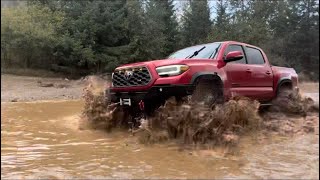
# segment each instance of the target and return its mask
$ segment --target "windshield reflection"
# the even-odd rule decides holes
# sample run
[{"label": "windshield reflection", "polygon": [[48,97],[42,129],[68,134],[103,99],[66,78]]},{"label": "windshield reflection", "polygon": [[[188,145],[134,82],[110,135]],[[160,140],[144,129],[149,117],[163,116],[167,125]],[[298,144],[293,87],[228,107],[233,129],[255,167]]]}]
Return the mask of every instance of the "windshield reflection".
[{"label": "windshield reflection", "polygon": [[[217,53],[219,49],[221,44],[219,43],[209,43],[211,44],[206,44],[194,46],[179,50],[169,55],[168,59],[193,59],[197,58],[202,59],[215,59],[218,53]],[[205,47],[205,48],[198,52],[197,55],[192,55],[196,52],[203,47]]]}]

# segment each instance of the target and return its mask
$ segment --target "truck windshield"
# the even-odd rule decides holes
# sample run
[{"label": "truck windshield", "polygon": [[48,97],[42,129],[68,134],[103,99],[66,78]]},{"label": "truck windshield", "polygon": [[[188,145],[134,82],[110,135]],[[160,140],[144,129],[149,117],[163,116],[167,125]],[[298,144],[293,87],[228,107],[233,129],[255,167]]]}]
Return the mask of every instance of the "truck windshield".
[{"label": "truck windshield", "polygon": [[[220,43],[209,43],[211,44],[206,44],[194,46],[179,50],[175,52],[168,56],[168,59],[193,59],[198,58],[203,59],[201,58],[208,59],[215,59],[218,53],[217,53],[219,49],[220,45]],[[198,51],[198,53],[194,53],[197,51]],[[202,51],[199,51],[200,50]]]}]

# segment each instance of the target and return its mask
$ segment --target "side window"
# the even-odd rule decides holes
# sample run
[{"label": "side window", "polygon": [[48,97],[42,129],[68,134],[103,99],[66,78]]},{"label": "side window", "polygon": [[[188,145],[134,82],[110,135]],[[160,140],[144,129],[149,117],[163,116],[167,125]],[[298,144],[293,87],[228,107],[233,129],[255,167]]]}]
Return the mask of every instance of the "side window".
[{"label": "side window", "polygon": [[248,61],[248,64],[264,64],[265,62],[262,54],[260,50],[256,49],[257,48],[246,47],[246,53]]},{"label": "side window", "polygon": [[244,57],[242,59],[235,61],[229,63],[244,64],[246,64],[246,61],[243,49],[241,45],[229,45],[226,50],[225,53],[226,56],[227,54],[228,53],[232,51],[241,51],[243,53]]}]

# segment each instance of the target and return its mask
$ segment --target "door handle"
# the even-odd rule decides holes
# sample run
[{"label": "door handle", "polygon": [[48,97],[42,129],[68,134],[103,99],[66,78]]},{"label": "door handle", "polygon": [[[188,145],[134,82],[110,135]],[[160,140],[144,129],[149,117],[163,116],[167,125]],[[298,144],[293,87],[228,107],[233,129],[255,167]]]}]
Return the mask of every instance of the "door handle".
[{"label": "door handle", "polygon": [[247,73],[251,73],[253,71],[251,69],[247,69],[246,71]]},{"label": "door handle", "polygon": [[266,74],[269,75],[272,73],[269,71],[267,71]]}]

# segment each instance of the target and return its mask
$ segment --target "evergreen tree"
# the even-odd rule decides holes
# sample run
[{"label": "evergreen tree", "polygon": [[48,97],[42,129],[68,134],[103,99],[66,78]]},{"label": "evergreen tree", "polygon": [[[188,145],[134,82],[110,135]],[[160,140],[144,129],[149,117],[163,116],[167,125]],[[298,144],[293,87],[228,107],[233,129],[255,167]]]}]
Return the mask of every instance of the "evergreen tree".
[{"label": "evergreen tree", "polygon": [[189,6],[186,7],[182,18],[183,27],[182,28],[182,38],[184,46],[188,46],[193,45],[207,41],[207,38],[211,29],[212,21],[211,23],[210,16],[210,11],[207,0],[190,0],[189,2]]},{"label": "evergreen tree", "polygon": [[216,13],[217,15],[214,21],[214,24],[212,30],[209,35],[209,40],[212,42],[230,40],[232,40],[233,32],[233,27],[231,23],[231,16],[229,12],[227,12],[228,10],[228,2],[224,0],[219,0],[217,1],[216,2]]},{"label": "evergreen tree", "polygon": [[174,6],[172,0],[150,0],[147,2],[146,13],[146,35],[149,40],[148,44],[149,59],[155,59],[164,58],[172,52],[177,48],[177,42],[178,24],[175,15]]},{"label": "evergreen tree", "polygon": [[144,11],[142,4],[144,2],[141,0],[128,0],[126,5],[127,11],[127,19],[126,17],[128,35],[130,43],[130,58],[127,62],[133,62],[146,60],[148,58],[148,54],[146,50],[148,48],[146,45],[148,41],[145,28],[146,27]]},{"label": "evergreen tree", "polygon": [[120,64],[163,58],[179,48],[207,42],[230,40],[244,42],[259,46],[265,50],[272,64],[296,68],[297,72],[303,71],[314,79],[319,79],[319,2],[315,0],[284,0],[280,1],[268,0],[263,1],[249,0],[219,0],[214,2],[215,16],[212,23],[210,19],[210,13],[207,0],[190,0],[180,3],[186,4],[178,25],[174,0],[119,0],[113,1],[91,0],[82,1],[68,0],[51,1],[47,0],[29,0],[26,6],[15,8],[3,8],[1,14],[1,53],[6,66],[13,64],[10,59],[14,59],[26,67],[49,68],[52,64],[56,64],[73,68],[77,70],[82,69],[91,72],[111,71]]},{"label": "evergreen tree", "polygon": [[318,67],[319,65],[319,27],[318,20],[319,16],[318,12],[319,8],[319,4],[314,0],[301,0],[297,1],[290,0],[286,1],[279,1],[276,6],[274,16],[270,21],[270,25],[274,36],[269,41],[268,45],[266,48],[273,57],[279,57],[275,60],[271,60],[274,64],[283,65],[290,67],[294,67],[298,72],[303,71],[314,79],[318,79],[319,73]]}]

